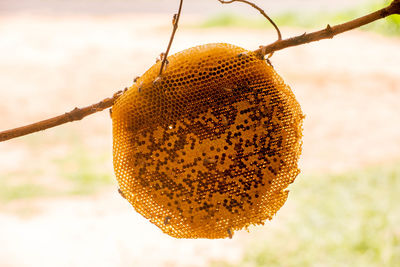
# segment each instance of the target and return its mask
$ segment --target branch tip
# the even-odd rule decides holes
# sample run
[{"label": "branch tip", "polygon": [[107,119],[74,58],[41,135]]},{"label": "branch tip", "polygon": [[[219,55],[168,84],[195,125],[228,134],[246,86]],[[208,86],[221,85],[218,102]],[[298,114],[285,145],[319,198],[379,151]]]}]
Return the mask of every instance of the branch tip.
[{"label": "branch tip", "polygon": [[393,0],[390,6],[391,8],[392,6],[393,12],[392,14],[399,14],[400,16],[400,0]]}]

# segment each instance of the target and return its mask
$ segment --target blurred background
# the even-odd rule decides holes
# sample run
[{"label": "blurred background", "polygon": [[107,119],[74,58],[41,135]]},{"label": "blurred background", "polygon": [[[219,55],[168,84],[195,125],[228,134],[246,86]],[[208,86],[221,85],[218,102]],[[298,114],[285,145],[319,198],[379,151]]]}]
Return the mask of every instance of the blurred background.
[{"label": "blurred background", "polygon": [[[236,233],[231,240],[180,240],[169,237],[138,214],[118,193],[112,166],[112,143],[111,120],[107,111],[94,114],[81,121],[64,125],[42,132],[0,143],[0,266],[399,266],[400,255],[400,16],[394,16],[368,26],[340,35],[332,39],[288,49],[275,53],[271,60],[276,70],[292,88],[305,113],[303,153],[300,162],[301,173],[291,186],[288,201],[271,222]],[[0,0],[0,131],[44,119],[97,102],[132,84],[132,80],[146,71],[166,48],[171,30],[171,19],[178,6],[179,0],[84,0]],[[257,11],[241,3],[222,5],[216,0],[185,0],[179,28],[172,47],[172,53],[203,43],[226,42],[253,49],[276,40],[276,33]],[[387,1],[375,0],[303,0],[257,1],[281,28],[284,38],[320,29],[326,26],[346,21],[384,6]]]}]

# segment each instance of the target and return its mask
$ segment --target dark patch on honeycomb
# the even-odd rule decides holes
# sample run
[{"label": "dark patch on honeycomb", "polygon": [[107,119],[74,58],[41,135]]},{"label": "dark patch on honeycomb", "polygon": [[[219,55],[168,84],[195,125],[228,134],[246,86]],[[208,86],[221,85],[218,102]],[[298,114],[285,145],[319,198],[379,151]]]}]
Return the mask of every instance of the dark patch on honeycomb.
[{"label": "dark patch on honeycomb", "polygon": [[169,64],[162,77],[156,80],[160,63],[155,64],[113,105],[114,166],[119,185],[124,195],[136,210],[171,236],[182,238],[219,238],[230,237],[234,231],[253,224],[262,224],[276,213],[286,200],[288,192],[284,190],[298,175],[297,161],[301,151],[301,125],[303,117],[300,107],[290,89],[272,68],[250,51],[228,44],[211,44],[191,48],[169,57]]}]

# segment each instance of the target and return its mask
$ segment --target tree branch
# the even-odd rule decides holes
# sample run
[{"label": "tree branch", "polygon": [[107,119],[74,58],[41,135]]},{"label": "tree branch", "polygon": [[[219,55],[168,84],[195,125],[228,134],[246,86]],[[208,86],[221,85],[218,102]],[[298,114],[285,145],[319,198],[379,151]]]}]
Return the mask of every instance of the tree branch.
[{"label": "tree branch", "polygon": [[[267,54],[290,47],[330,38],[332,38],[336,35],[359,27],[394,14],[400,14],[400,0],[393,0],[391,4],[387,7],[357,19],[341,24],[334,26],[327,25],[325,29],[311,33],[298,36],[283,40],[279,40],[267,46],[262,46],[253,52],[258,53],[263,58]],[[76,108],[71,111],[59,116],[21,127],[0,132],[0,142],[47,129],[53,127],[69,122],[80,120],[89,115],[103,110],[112,106],[117,98],[122,94],[122,91],[118,91],[112,98],[107,98],[96,104],[82,108]],[[175,32],[177,27],[177,21],[178,17],[174,22],[174,29],[166,55],[168,52]],[[182,0],[181,0],[180,9],[182,4]]]},{"label": "tree branch", "polygon": [[66,123],[75,121],[80,120],[89,115],[103,110],[112,106],[117,98],[123,93],[120,91],[115,93],[113,97],[105,99],[95,104],[83,108],[79,108],[75,107],[72,111],[66,113],[55,117],[17,128],[12,129],[0,132],[0,142],[37,132],[60,125]]},{"label": "tree branch", "polygon": [[262,58],[266,55],[276,51],[284,49],[289,47],[296,46],[324,39],[331,39],[336,35],[365,25],[377,20],[381,19],[394,14],[400,14],[400,0],[393,0],[389,6],[367,15],[350,21],[345,23],[333,26],[328,25],[325,29],[307,34],[305,33],[301,35],[283,40],[279,40],[271,44],[266,46],[262,46],[258,49],[254,51],[259,54]]}]

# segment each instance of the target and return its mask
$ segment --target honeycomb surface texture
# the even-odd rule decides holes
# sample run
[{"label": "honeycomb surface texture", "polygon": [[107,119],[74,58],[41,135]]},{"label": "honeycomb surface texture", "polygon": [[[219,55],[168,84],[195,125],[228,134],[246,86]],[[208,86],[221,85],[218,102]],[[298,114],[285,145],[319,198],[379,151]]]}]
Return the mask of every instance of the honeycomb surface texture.
[{"label": "honeycomb surface texture", "polygon": [[297,164],[301,149],[302,124],[303,116],[300,106],[291,90],[271,66],[251,52],[234,45],[220,43],[197,46],[170,56],[168,66],[159,79],[160,62],[156,63],[125,92],[114,104],[112,113],[113,129],[113,153],[114,167],[121,193],[132,205],[134,209],[170,236],[178,238],[220,238],[231,237],[234,232],[253,224],[263,224],[267,219],[271,219],[286,201],[288,195],[287,186],[292,183],[299,172]]}]

